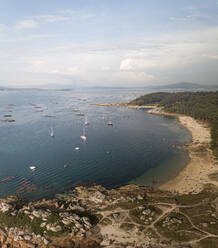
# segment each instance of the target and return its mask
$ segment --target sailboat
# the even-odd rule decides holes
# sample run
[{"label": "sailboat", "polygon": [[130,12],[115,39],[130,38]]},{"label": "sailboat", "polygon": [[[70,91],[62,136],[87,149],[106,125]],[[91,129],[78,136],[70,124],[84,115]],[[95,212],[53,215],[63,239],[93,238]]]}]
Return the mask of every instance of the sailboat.
[{"label": "sailboat", "polygon": [[33,171],[36,169],[36,166],[29,166],[29,169]]},{"label": "sailboat", "polygon": [[90,124],[89,123],[86,116],[85,117],[85,123],[84,123],[86,126]]},{"label": "sailboat", "polygon": [[85,125],[83,128],[83,135],[79,137],[84,141],[88,140],[87,139],[87,137],[85,135]]},{"label": "sailboat", "polygon": [[50,136],[53,137],[54,137],[54,131],[52,127],[51,128]]}]

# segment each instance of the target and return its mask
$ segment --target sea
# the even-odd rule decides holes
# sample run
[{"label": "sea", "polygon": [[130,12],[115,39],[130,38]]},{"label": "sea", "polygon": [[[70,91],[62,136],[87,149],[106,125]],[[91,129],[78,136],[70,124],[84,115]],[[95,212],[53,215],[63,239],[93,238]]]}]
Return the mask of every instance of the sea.
[{"label": "sea", "polygon": [[[191,141],[191,135],[188,130],[179,124],[176,118],[150,114],[145,110],[96,106],[91,104],[99,103],[128,102],[141,95],[148,93],[145,89],[99,88],[80,88],[82,89],[64,90],[14,89],[0,91],[0,197],[6,197],[10,195],[17,195],[28,200],[35,200],[52,197],[58,193],[64,192],[78,185],[84,185],[99,184],[108,188],[112,188],[131,183],[156,187],[173,178],[185,167],[189,160],[188,152],[181,147]],[[82,134],[86,136],[86,141],[81,139]],[[51,128],[55,134],[51,138]],[[10,123],[6,120],[15,120]],[[84,125],[86,120],[89,125]],[[113,125],[108,125],[109,121]]]}]

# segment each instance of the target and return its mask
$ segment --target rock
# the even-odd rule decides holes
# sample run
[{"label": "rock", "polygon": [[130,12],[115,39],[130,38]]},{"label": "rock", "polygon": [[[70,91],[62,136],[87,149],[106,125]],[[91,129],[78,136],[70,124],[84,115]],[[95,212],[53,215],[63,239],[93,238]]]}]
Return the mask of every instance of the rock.
[{"label": "rock", "polygon": [[8,212],[8,211],[13,209],[12,205],[9,204],[4,202],[0,202],[0,211],[4,213],[7,212]]},{"label": "rock", "polygon": [[32,215],[38,218],[41,218],[46,221],[47,219],[51,214],[52,213],[42,210],[34,210],[32,213]]},{"label": "rock", "polygon": [[14,239],[15,242],[18,242],[19,240],[19,236],[15,235],[13,239]]},{"label": "rock", "polygon": [[48,231],[57,232],[58,232],[62,231],[62,227],[59,225],[55,226],[50,224],[49,223],[46,227]]},{"label": "rock", "polygon": [[90,224],[89,218],[85,217],[83,217],[82,220],[85,225],[89,227],[91,227],[91,222]]},{"label": "rock", "polygon": [[75,220],[80,220],[80,217],[78,215],[74,214],[71,216],[73,216]]},{"label": "rock", "polygon": [[17,215],[17,211],[15,211],[11,212],[12,217],[13,216],[16,216]]},{"label": "rock", "polygon": [[93,201],[97,203],[102,203],[102,202],[105,198],[106,196],[99,191],[98,191],[94,192],[94,194],[92,196],[91,195],[89,199],[92,201]]},{"label": "rock", "polygon": [[137,198],[139,200],[143,200],[143,198],[140,194]]},{"label": "rock", "polygon": [[42,222],[44,223],[41,223],[40,227],[42,228],[46,226],[46,222]]},{"label": "rock", "polygon": [[151,217],[148,218],[150,222],[151,221],[154,219]]},{"label": "rock", "polygon": [[111,242],[110,241],[109,239],[105,239],[101,242],[101,246],[109,246]]},{"label": "rock", "polygon": [[26,210],[24,210],[24,214],[25,214],[29,215],[30,213],[30,211]]},{"label": "rock", "polygon": [[26,240],[30,241],[32,238],[32,236],[27,234],[23,235],[23,238]]},{"label": "rock", "polygon": [[6,232],[2,229],[0,227],[0,243],[2,244],[6,241],[7,237],[7,236]]},{"label": "rock", "polygon": [[43,237],[42,239],[44,244],[46,245],[49,244],[50,241]]},{"label": "rock", "polygon": [[149,209],[147,209],[143,211],[142,214],[145,215],[150,215],[152,211]]},{"label": "rock", "polygon": [[22,248],[35,248],[36,246],[37,245],[30,242],[22,241],[21,241],[19,242]]},{"label": "rock", "polygon": [[208,227],[208,223],[202,223],[200,224],[204,227]]},{"label": "rock", "polygon": [[34,216],[33,215],[29,215],[29,217],[32,221],[34,218]]}]

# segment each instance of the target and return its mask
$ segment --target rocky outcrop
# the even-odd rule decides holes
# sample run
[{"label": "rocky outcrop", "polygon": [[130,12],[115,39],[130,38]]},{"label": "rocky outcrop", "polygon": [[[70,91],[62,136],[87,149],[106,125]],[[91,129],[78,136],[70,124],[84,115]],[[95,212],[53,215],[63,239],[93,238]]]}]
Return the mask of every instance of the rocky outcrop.
[{"label": "rocky outcrop", "polygon": [[129,185],[116,189],[108,190],[100,186],[86,187],[77,187],[66,193],[57,195],[54,199],[31,202],[25,205],[15,198],[0,199],[0,241],[1,247],[28,248],[44,247],[49,248],[60,247],[64,248],[77,247],[86,248],[105,247],[112,248],[123,247],[158,248],[165,247],[169,248],[190,247],[196,248],[201,247],[217,247],[218,241],[218,220],[217,197],[217,189],[209,187],[200,193],[193,195],[181,195],[145,187],[141,187],[134,185]]}]

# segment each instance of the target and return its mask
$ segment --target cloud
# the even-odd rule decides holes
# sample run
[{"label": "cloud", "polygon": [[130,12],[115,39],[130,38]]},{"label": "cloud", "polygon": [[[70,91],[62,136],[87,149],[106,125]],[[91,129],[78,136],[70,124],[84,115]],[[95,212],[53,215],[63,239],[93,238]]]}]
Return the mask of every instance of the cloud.
[{"label": "cloud", "polygon": [[70,16],[71,18],[80,19],[86,20],[91,19],[96,17],[96,14],[87,12],[85,11],[80,10],[79,12],[77,9],[77,11],[70,9],[64,9],[66,10],[62,10],[59,12],[60,14]]},{"label": "cloud", "polygon": [[0,24],[0,31],[3,31],[7,29],[8,27],[8,26],[4,24]]},{"label": "cloud", "polygon": [[148,61],[144,59],[140,59],[129,58],[122,60],[120,66],[120,70],[123,71],[142,71],[148,68],[150,68],[156,66],[156,63],[153,61]]},{"label": "cloud", "polygon": [[101,69],[103,71],[110,71],[111,69],[111,67],[109,66],[102,66]]},{"label": "cloud", "polygon": [[15,30],[18,31],[25,29],[29,29],[36,28],[38,26],[38,22],[35,21],[30,19],[25,19],[27,20],[23,20],[17,23],[14,27]]},{"label": "cloud", "polygon": [[[63,22],[75,20],[86,20],[97,17],[96,16],[96,15],[92,13],[82,11],[65,10],[61,11],[60,11],[56,14],[38,15],[32,16],[20,21],[16,24],[14,25],[13,29],[16,31],[18,31],[26,29],[32,29],[42,24],[46,24],[46,23],[50,24],[58,22]],[[4,26],[5,25],[0,24],[0,32],[1,30],[1,25],[2,25],[2,29]]]},{"label": "cloud", "polygon": [[[197,82],[201,83],[206,82],[216,83],[218,74],[217,70],[218,62],[218,51],[217,47],[218,33],[218,27],[206,28],[200,30],[189,32],[177,32],[150,37],[151,38],[129,39],[115,42],[107,41],[89,41],[82,43],[63,43],[59,46],[54,42],[48,47],[26,47],[18,45],[7,51],[3,49],[0,52],[0,69],[1,75],[5,75],[11,71],[11,67],[17,73],[22,73],[23,77],[31,75],[39,75],[43,80],[43,74],[45,79],[45,83],[53,82],[55,78],[58,80],[82,82],[84,84],[88,84],[91,82],[96,85],[100,85],[104,84],[111,85],[125,85],[125,81],[130,85],[144,85],[154,83],[173,82],[185,80]],[[35,35],[35,38],[49,38],[45,36]],[[205,71],[210,71],[210,75],[208,75]],[[15,82],[18,79],[14,78]],[[26,37],[20,37],[21,39]]]},{"label": "cloud", "polygon": [[43,24],[44,23],[50,23],[59,22],[66,21],[70,20],[70,17],[66,16],[50,15],[41,15],[37,16],[33,16],[32,18],[38,21],[38,22]]},{"label": "cloud", "polygon": [[143,72],[116,72],[118,73],[114,73],[113,76],[115,80],[120,80],[122,82],[129,81],[133,83],[138,82],[146,83],[150,83],[157,79],[153,75]]},{"label": "cloud", "polygon": [[64,70],[54,70],[48,73],[54,74],[65,75],[76,75],[80,73],[80,69],[76,66],[73,66]]}]

